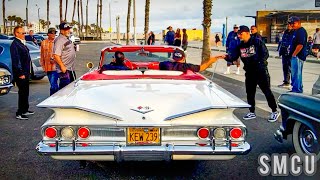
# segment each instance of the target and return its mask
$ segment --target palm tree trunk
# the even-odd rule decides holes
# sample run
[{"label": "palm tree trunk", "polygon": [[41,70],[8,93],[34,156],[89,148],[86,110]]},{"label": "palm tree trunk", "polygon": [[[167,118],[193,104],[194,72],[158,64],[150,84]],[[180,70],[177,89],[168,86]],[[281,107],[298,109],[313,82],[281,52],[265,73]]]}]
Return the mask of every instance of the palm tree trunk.
[{"label": "palm tree trunk", "polygon": [[86,34],[86,38],[88,35],[88,4],[89,0],[87,0],[86,9],[86,26],[85,30]]},{"label": "palm tree trunk", "polygon": [[128,0],[128,6],[127,21],[127,27],[126,40],[126,44],[129,45],[129,40],[130,26],[130,17],[131,3],[132,5],[131,0]]},{"label": "palm tree trunk", "polygon": [[72,17],[72,21],[71,22],[75,21],[74,20],[75,11],[76,7],[77,0],[74,0],[73,11]]},{"label": "palm tree trunk", "polygon": [[65,17],[64,19],[67,23],[67,16],[68,4],[68,0],[66,0],[65,14]]},{"label": "palm tree trunk", "polygon": [[98,24],[99,26],[98,22],[99,16],[98,18],[99,14],[99,0],[97,0],[97,6],[96,19],[96,36],[97,40],[99,36],[98,33],[98,26],[99,28]]},{"label": "palm tree trunk", "polygon": [[211,18],[212,12],[211,14],[212,8],[212,0],[203,0],[203,24],[202,22],[203,28],[203,43],[202,58],[202,62],[205,62],[209,60],[211,52],[210,45],[210,32],[211,22]]},{"label": "palm tree trunk", "polygon": [[80,11],[81,15],[81,22],[79,22],[80,26],[80,33],[82,37],[82,31],[84,22],[83,24],[83,4],[82,0],[80,0],[80,7],[81,13]]},{"label": "palm tree trunk", "polygon": [[63,22],[62,8],[62,0],[60,0],[59,3],[60,19],[60,23]]},{"label": "palm tree trunk", "polygon": [[79,0],[77,2],[77,9],[78,21],[78,25],[79,29],[78,27],[79,31],[78,34],[80,37],[80,28],[81,30],[80,25],[81,25],[80,22],[80,6],[79,2],[80,4]]},{"label": "palm tree trunk", "polygon": [[99,28],[100,26],[99,31],[100,39],[102,39],[102,0],[100,0],[100,20],[99,18],[100,23]]},{"label": "palm tree trunk", "polygon": [[49,12],[50,0],[47,0],[47,28],[49,29],[50,24],[49,23]]},{"label": "palm tree trunk", "polygon": [[28,28],[28,22],[29,24],[28,19],[28,0],[27,0],[26,7],[26,24]]},{"label": "palm tree trunk", "polygon": [[149,18],[150,4],[150,0],[146,0],[145,9],[145,25],[144,29],[145,39],[145,44],[147,44],[148,33],[149,29]]},{"label": "palm tree trunk", "polygon": [[6,25],[5,12],[5,0],[3,0],[2,3],[3,18],[3,29],[4,27],[3,32],[5,35],[6,33]]}]

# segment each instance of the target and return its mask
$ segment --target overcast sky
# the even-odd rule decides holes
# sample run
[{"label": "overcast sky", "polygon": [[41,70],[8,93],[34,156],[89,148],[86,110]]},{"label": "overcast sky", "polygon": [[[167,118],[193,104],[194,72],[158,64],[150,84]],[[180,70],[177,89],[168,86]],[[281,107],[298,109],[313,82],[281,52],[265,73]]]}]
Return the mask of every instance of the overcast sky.
[{"label": "overcast sky", "polygon": [[[254,19],[243,17],[249,15],[256,15],[256,11],[265,9],[272,10],[314,9],[320,9],[320,8],[315,8],[315,0],[213,0],[212,19],[212,26],[211,28],[213,32],[222,32],[222,24],[225,23],[225,17],[228,16],[228,30],[231,30],[233,24],[243,25],[250,25],[254,24]],[[175,29],[178,28],[193,28],[202,29],[201,23],[203,17],[202,0],[151,0],[150,9],[150,22],[149,29],[158,32],[170,25]],[[113,30],[115,30],[115,19],[117,15],[120,15],[120,26],[121,32],[126,32],[126,19],[128,0],[103,0],[103,12],[102,25],[106,30],[109,26],[109,8],[108,3],[111,3],[111,18]],[[26,0],[6,0],[6,17],[10,15],[16,15],[25,19],[25,10]],[[36,3],[40,8],[40,19],[46,19],[46,0],[29,0],[29,21],[34,22],[38,20]],[[145,0],[136,0],[137,20],[137,32],[142,32],[144,28],[144,14]],[[50,0],[50,20],[53,26],[59,23],[59,0]],[[89,24],[96,23],[96,8],[97,0],[89,0]],[[73,5],[73,0],[69,0],[68,7],[67,20],[71,21]],[[87,0],[83,0],[84,13]],[[63,0],[63,10],[65,7],[65,0]],[[2,9],[0,21],[2,25]],[[133,32],[132,25],[132,20],[131,23],[131,32]],[[1,10],[2,8],[2,4],[0,4]],[[131,18],[134,17],[132,13]],[[75,18],[77,21],[77,16]]]}]

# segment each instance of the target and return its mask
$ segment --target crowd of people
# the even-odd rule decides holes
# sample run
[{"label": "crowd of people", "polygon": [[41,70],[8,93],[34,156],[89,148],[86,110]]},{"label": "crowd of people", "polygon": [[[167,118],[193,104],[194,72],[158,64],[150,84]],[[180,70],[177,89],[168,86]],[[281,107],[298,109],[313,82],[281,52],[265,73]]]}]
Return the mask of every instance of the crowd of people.
[{"label": "crowd of people", "polygon": [[[50,95],[52,95],[56,92],[72,82],[76,79],[75,70],[75,46],[69,38],[71,26],[66,23],[59,24],[60,34],[56,39],[56,34],[57,32],[55,28],[49,28],[47,34],[49,38],[41,42],[40,59],[40,63],[43,69],[47,74],[50,84]],[[30,66],[31,60],[28,47],[26,45],[25,29],[21,26],[16,26],[14,29],[14,38],[10,48],[11,57],[12,61],[13,79],[18,88],[18,109],[16,113],[16,118],[22,120],[28,120],[28,116],[34,114],[34,112],[29,110],[29,82],[31,69]]]}]

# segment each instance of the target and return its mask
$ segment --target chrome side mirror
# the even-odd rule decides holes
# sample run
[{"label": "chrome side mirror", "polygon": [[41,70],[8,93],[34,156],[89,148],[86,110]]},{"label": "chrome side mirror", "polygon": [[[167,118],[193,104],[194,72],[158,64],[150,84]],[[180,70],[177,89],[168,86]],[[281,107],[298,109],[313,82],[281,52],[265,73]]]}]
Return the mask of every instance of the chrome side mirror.
[{"label": "chrome side mirror", "polygon": [[88,69],[92,69],[94,66],[95,65],[91,62],[89,62],[88,61],[87,66]]}]

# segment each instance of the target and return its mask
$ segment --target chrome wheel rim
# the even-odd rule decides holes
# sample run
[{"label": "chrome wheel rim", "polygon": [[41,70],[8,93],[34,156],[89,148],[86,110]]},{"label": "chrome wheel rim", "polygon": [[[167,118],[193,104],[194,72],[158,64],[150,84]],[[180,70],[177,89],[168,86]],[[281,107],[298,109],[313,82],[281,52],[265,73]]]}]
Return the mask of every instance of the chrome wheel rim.
[{"label": "chrome wheel rim", "polygon": [[305,154],[306,153],[309,154],[314,153],[318,154],[319,152],[319,143],[317,137],[313,131],[308,127],[303,124],[301,124],[299,135],[299,137],[300,145]]}]

